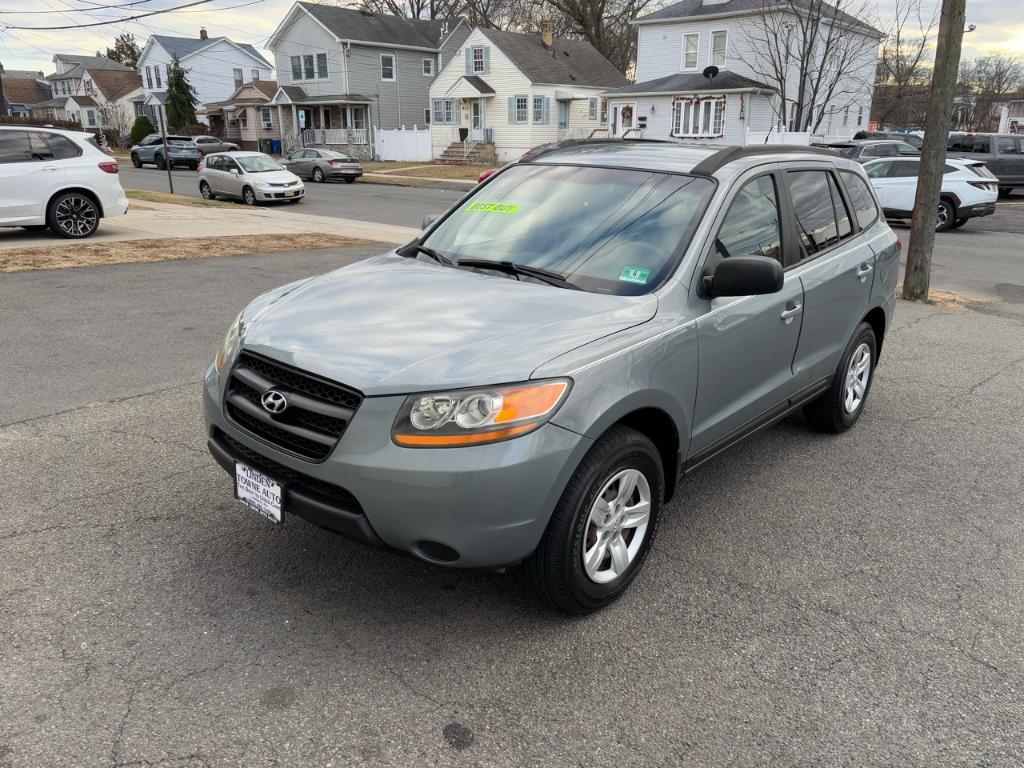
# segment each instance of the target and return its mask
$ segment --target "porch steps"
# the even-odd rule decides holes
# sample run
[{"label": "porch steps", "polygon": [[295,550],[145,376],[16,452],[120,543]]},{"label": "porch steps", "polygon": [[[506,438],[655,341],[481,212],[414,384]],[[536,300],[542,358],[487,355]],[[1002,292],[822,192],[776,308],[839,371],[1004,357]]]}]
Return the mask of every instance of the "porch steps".
[{"label": "porch steps", "polygon": [[480,142],[473,145],[467,155],[463,142],[453,142],[444,151],[437,161],[442,164],[454,165],[467,164],[496,164],[496,151],[493,143]]}]

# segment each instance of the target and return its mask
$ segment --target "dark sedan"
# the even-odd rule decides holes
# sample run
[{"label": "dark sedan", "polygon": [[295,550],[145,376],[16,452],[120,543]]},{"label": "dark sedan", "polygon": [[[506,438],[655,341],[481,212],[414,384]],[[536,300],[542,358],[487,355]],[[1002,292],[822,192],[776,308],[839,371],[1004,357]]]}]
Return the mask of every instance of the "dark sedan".
[{"label": "dark sedan", "polygon": [[364,173],[359,161],[341,152],[325,149],[305,148],[291,153],[281,162],[286,168],[299,177],[311,179],[315,182],[320,183],[333,179],[341,179],[350,184]]}]

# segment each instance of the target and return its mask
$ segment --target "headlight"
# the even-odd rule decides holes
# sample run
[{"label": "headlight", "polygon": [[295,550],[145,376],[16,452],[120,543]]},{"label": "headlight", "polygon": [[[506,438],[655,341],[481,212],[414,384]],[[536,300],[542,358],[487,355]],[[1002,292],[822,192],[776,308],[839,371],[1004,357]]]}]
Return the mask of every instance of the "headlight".
[{"label": "headlight", "polygon": [[267,182],[260,180],[255,180],[253,183],[254,186],[259,189],[264,190],[269,188],[269,184]]},{"label": "headlight", "polygon": [[551,418],[564,400],[570,388],[570,380],[560,379],[499,387],[413,395],[405,401],[392,430],[392,438],[396,444],[406,447],[446,447],[476,445],[500,441],[525,434],[539,428]]},{"label": "headlight", "polygon": [[215,362],[218,372],[221,372],[231,363],[238,348],[242,333],[243,327],[242,319],[243,313],[240,312],[231,325],[220,348],[217,353]]}]

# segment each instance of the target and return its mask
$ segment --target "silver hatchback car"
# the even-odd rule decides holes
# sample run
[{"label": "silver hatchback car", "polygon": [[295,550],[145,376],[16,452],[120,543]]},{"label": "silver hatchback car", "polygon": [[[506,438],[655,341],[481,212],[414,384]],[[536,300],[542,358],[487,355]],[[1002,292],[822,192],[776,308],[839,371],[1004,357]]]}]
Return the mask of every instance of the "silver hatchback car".
[{"label": "silver hatchback car", "polygon": [[270,290],[238,314],[205,377],[204,406],[209,450],[232,478],[237,499],[276,524],[300,517],[353,539],[452,567],[502,567],[520,563],[539,592],[565,613],[587,613],[622,595],[650,553],[664,505],[687,475],[744,437],[801,408],[811,426],[837,434],[852,427],[864,411],[885,335],[893,320],[900,247],[883,218],[861,165],[830,150],[779,146],[715,148],[628,140],[596,140],[559,143],[498,171],[404,247],[357,264]]},{"label": "silver hatchback car", "polygon": [[214,153],[206,156],[198,167],[199,190],[204,198],[229,197],[242,200],[246,205],[254,206],[261,202],[297,202],[304,197],[304,186],[302,180],[282,166],[270,156],[259,152],[233,152],[227,153]]}]

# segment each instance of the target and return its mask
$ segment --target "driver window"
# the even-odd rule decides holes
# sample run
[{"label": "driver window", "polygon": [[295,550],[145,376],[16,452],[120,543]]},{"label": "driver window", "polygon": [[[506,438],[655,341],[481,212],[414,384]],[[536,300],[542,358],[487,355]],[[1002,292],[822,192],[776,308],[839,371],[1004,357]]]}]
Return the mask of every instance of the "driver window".
[{"label": "driver window", "polygon": [[222,157],[221,161],[222,165],[220,170],[230,173],[233,170],[240,170],[238,165],[234,160],[224,157]]},{"label": "driver window", "polygon": [[778,197],[773,176],[766,175],[747,182],[733,200],[715,240],[712,269],[718,260],[735,256],[763,256],[782,261],[780,218],[778,204]]}]

